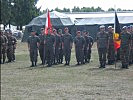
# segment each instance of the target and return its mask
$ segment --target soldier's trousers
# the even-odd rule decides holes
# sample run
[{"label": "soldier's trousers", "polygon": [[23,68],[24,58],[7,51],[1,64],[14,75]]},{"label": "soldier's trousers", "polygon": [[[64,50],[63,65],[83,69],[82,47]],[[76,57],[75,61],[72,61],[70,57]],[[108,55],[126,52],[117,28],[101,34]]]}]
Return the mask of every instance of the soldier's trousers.
[{"label": "soldier's trousers", "polygon": [[133,48],[131,48],[130,51],[129,59],[130,61],[129,60],[130,64],[133,64]]},{"label": "soldier's trousers", "polygon": [[113,45],[111,46],[109,46],[108,54],[107,55],[108,61],[110,61],[114,62],[115,60],[115,50]]},{"label": "soldier's trousers", "polygon": [[15,50],[17,49],[13,48],[13,59],[14,61],[16,59],[15,54]]},{"label": "soldier's trousers", "polygon": [[92,48],[88,49],[87,53],[87,57],[89,61],[91,58],[91,49]]},{"label": "soldier's trousers", "polygon": [[87,57],[88,52],[87,48],[84,48],[84,59],[86,63],[88,60],[88,55]]},{"label": "soldier's trousers", "polygon": [[121,61],[123,65],[128,65],[129,63],[129,48],[128,47],[126,48],[120,48],[120,55]]},{"label": "soldier's trousers", "polygon": [[84,50],[81,48],[75,48],[76,52],[76,57],[78,64],[79,62],[83,63],[84,61]]},{"label": "soldier's trousers", "polygon": [[2,50],[2,54],[3,64],[5,62],[6,56],[6,52],[7,54],[6,48],[3,48]]},{"label": "soldier's trousers", "polygon": [[38,53],[38,49],[32,49],[34,50],[30,50],[30,58],[31,62],[37,62]]},{"label": "soldier's trousers", "polygon": [[98,48],[99,60],[100,64],[105,65],[106,63],[106,58],[107,48]]},{"label": "soldier's trousers", "polygon": [[43,65],[45,62],[45,50],[44,45],[40,45],[39,48],[39,52],[42,63]]},{"label": "soldier's trousers", "polygon": [[64,48],[64,51],[65,61],[69,63],[70,62],[71,54],[71,49],[69,48]]},{"label": "soldier's trousers", "polygon": [[58,63],[59,63],[59,47],[55,47],[55,56],[54,60],[56,61],[53,62]]},{"label": "soldier's trousers", "polygon": [[59,60],[61,64],[63,61],[63,49],[60,49],[59,52]]},{"label": "soldier's trousers", "polygon": [[11,62],[13,59],[13,46],[8,46],[7,53],[7,57],[9,62]]},{"label": "soldier's trousers", "polygon": [[53,62],[54,50],[54,48],[52,47],[47,47],[45,48],[46,52],[46,59],[49,66],[51,66]]}]

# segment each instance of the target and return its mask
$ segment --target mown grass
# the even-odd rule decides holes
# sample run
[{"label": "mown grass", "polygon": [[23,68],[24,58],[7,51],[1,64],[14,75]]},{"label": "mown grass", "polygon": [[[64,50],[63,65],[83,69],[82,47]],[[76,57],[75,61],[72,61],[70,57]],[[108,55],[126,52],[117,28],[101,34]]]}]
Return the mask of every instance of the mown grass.
[{"label": "mown grass", "polygon": [[[16,52],[16,62],[11,63],[2,65],[1,68],[1,99],[4,100],[96,100],[133,100],[133,66],[130,66],[130,69],[125,70],[119,69],[120,63],[117,63],[117,68],[115,69],[114,65],[110,66],[109,67],[108,65],[106,69],[99,69],[98,57],[97,52],[96,46],[93,47],[92,52],[92,56],[91,63],[80,66],[75,66],[76,63],[74,49],[72,50],[71,65],[66,67],[62,65],[59,65],[48,68],[45,66],[38,65],[37,67],[33,68],[29,67],[30,65],[29,56],[26,43],[18,43],[18,46]],[[38,64],[40,64],[40,58]]]}]

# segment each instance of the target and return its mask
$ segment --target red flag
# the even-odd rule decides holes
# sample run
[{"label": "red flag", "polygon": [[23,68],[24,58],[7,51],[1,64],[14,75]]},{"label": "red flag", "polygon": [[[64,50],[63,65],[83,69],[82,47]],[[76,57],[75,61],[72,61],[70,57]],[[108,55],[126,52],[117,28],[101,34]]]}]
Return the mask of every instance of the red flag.
[{"label": "red flag", "polygon": [[118,48],[119,50],[120,46],[121,40],[120,42],[119,37],[119,36],[121,32],[119,21],[117,15],[115,11],[115,18],[114,29],[115,27],[114,32],[114,44],[116,52]]},{"label": "red flag", "polygon": [[48,9],[47,8],[46,20],[45,29],[45,33],[43,33],[47,35],[48,33],[48,29],[49,27],[52,32],[52,26],[50,17],[50,13]]}]

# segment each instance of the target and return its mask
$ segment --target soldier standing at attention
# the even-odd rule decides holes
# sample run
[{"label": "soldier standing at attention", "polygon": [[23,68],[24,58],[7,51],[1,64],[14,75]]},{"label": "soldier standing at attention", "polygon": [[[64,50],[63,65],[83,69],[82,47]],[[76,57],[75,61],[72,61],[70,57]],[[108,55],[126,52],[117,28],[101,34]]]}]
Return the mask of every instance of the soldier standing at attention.
[{"label": "soldier standing at attention", "polygon": [[27,41],[28,43],[28,48],[30,55],[30,60],[32,64],[31,67],[33,67],[37,65],[38,49],[40,41],[39,37],[37,35],[36,37],[36,32],[33,30],[31,30],[31,37],[30,35]]},{"label": "soldier standing at attention", "polygon": [[113,31],[112,26],[109,26],[108,28],[109,42],[108,55],[107,54],[108,61],[108,65],[110,65],[114,64],[115,60],[115,51],[114,44],[113,35]]},{"label": "soldier standing at attention", "polygon": [[58,32],[59,37],[60,35],[61,43],[59,49],[59,63],[62,64],[63,62],[63,51],[62,44],[62,40],[63,34],[62,33],[62,29],[59,29]]},{"label": "soldier standing at attention", "polygon": [[85,63],[90,62],[88,61],[88,57],[87,54],[88,56],[89,43],[89,38],[87,33],[85,29],[83,32],[83,35],[85,40],[84,53],[84,57]]},{"label": "soldier standing at attention", "polygon": [[4,39],[2,35],[1,34],[2,34],[2,30],[0,30],[0,63],[1,65],[2,63],[1,59],[2,61],[2,52],[4,41]]},{"label": "soldier standing at attention", "polygon": [[55,36],[55,49],[54,62],[55,65],[59,64],[59,50],[61,42],[61,38],[60,37],[57,33],[57,31],[58,30],[54,29],[53,32]]},{"label": "soldier standing at attention", "polygon": [[2,48],[2,52],[3,64],[5,63],[7,50],[7,46],[8,40],[6,36],[5,37],[4,32],[2,32],[1,35],[2,35],[4,40],[4,44],[2,45],[3,47]]},{"label": "soldier standing at attention", "polygon": [[105,32],[105,26],[100,26],[100,31],[101,32],[97,33],[97,45],[99,57],[100,67],[98,68],[105,68],[106,62],[106,55],[108,48],[108,42],[109,38],[108,33]]},{"label": "soldier standing at attention", "polygon": [[121,32],[119,39],[120,37],[121,42],[120,49],[120,55],[122,64],[122,68],[126,68],[127,70],[129,63],[129,51],[131,39],[131,35],[128,31],[127,33],[127,28],[125,25],[122,29],[122,34]]},{"label": "soldier standing at attention", "polygon": [[17,42],[17,41],[16,37],[12,36],[13,40],[12,43],[13,41],[13,61],[15,61],[16,60],[15,53]]},{"label": "soldier standing at attention", "polygon": [[84,64],[85,64],[84,61],[84,51],[85,41],[84,37],[81,36],[81,32],[79,31],[78,30],[77,35],[74,40],[75,46],[76,57],[77,61],[77,65]]},{"label": "soldier standing at attention", "polygon": [[71,52],[73,41],[72,35],[69,33],[69,29],[67,27],[64,29],[65,33],[63,36],[62,42],[64,54],[66,63],[65,64],[65,65],[69,65],[70,64]]},{"label": "soldier standing at attention", "polygon": [[49,27],[48,29],[48,34],[47,34],[44,42],[46,53],[46,55],[47,65],[48,63],[47,67],[51,67],[53,62],[54,52],[55,39],[55,35],[54,37],[53,32],[52,34]]},{"label": "soldier standing at attention", "polygon": [[39,36],[40,41],[39,52],[42,63],[40,64],[44,65],[45,63],[45,47],[44,43],[45,39],[44,28],[41,28],[41,34]]},{"label": "soldier standing at attention", "polygon": [[89,40],[89,44],[88,42],[89,46],[87,50],[87,60],[88,58],[87,62],[89,63],[91,58],[91,49],[93,45],[94,42],[92,37],[90,35],[88,31],[87,33]]},{"label": "soldier standing at attention", "polygon": [[129,63],[130,65],[133,64],[133,25],[131,25],[130,28],[131,32],[130,30],[131,36],[131,40],[130,53],[130,59]]},{"label": "soldier standing at attention", "polygon": [[7,54],[8,62],[10,62],[14,61],[15,57],[15,53],[14,55],[15,52],[14,48],[15,50],[14,45],[16,46],[16,41],[17,41],[15,37],[12,36],[12,32],[9,28],[9,30],[7,30],[7,37],[8,41],[7,46]]}]

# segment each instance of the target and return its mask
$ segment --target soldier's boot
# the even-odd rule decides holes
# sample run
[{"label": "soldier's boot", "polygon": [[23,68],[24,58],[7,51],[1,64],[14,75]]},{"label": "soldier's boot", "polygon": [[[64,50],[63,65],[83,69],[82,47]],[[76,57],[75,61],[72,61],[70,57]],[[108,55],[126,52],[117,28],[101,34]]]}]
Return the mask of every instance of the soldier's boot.
[{"label": "soldier's boot", "polygon": [[123,63],[122,62],[122,67],[120,68],[125,68],[125,64]]},{"label": "soldier's boot", "polygon": [[98,68],[103,68],[103,64],[104,63],[100,62],[100,67]]},{"label": "soldier's boot", "polygon": [[14,54],[13,57],[13,61],[17,60],[16,59]]},{"label": "soldier's boot", "polygon": [[90,59],[89,58],[87,62],[90,63]]},{"label": "soldier's boot", "polygon": [[34,62],[32,60],[32,63],[30,67],[34,67]]},{"label": "soldier's boot", "polygon": [[103,63],[103,68],[105,68],[106,62]]},{"label": "soldier's boot", "polygon": [[35,66],[37,66],[37,62],[35,60]]},{"label": "soldier's boot", "polygon": [[63,64],[63,59],[61,59],[61,64]]},{"label": "soldier's boot", "polygon": [[66,66],[67,64],[67,60],[66,63],[63,65]]},{"label": "soldier's boot", "polygon": [[67,63],[68,67],[70,64],[69,60]]},{"label": "soldier's boot", "polygon": [[78,61],[76,65],[80,65],[80,63]]}]

